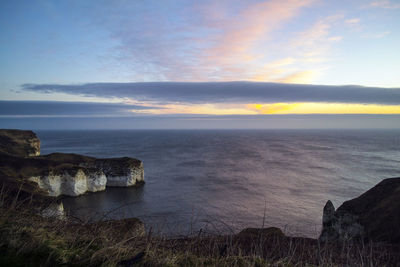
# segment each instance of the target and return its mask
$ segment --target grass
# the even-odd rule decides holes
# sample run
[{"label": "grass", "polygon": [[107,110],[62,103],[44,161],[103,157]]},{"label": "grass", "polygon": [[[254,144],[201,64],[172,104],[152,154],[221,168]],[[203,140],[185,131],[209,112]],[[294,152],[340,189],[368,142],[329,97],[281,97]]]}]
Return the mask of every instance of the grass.
[{"label": "grass", "polygon": [[[278,228],[254,229],[247,229],[236,235],[213,235],[200,232],[194,235],[181,238],[169,238],[153,235],[151,231],[146,233],[142,223],[136,219],[91,223],[68,217],[64,220],[39,216],[39,209],[49,205],[46,201],[38,201],[26,194],[11,194],[2,189],[0,196],[0,266],[288,266],[400,266],[399,246],[368,243],[344,242],[340,243],[321,243],[314,239],[287,237]],[[10,199],[10,195],[19,195]]]}]

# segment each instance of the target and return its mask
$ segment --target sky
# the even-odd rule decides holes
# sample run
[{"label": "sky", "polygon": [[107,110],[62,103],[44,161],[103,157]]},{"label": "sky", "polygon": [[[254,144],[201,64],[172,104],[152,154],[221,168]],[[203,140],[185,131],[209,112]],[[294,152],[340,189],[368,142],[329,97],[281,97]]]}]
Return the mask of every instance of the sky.
[{"label": "sky", "polygon": [[94,1],[2,0],[0,4],[0,128],[62,129],[67,128],[181,129],[190,128],[400,128],[400,0],[280,0],[158,1],[146,0]]}]

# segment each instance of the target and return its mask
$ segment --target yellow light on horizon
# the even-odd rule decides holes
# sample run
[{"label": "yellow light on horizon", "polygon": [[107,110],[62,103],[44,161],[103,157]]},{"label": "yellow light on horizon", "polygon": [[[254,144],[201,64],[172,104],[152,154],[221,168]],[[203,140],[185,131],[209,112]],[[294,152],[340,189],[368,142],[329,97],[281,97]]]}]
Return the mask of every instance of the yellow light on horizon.
[{"label": "yellow light on horizon", "polygon": [[258,114],[400,114],[400,105],[388,105],[366,104],[360,104],[328,103],[275,103],[271,104],[247,104],[248,108],[254,110],[258,111]]},{"label": "yellow light on horizon", "polygon": [[[246,115],[269,114],[400,114],[400,105],[388,105],[366,104],[355,104],[333,103],[259,103],[237,104],[231,104],[222,103],[218,104],[195,104],[190,105],[186,104],[177,104],[157,105],[162,109],[151,109],[141,110],[140,113],[151,114],[197,114],[220,115]],[[136,109],[131,111],[137,113]]]}]

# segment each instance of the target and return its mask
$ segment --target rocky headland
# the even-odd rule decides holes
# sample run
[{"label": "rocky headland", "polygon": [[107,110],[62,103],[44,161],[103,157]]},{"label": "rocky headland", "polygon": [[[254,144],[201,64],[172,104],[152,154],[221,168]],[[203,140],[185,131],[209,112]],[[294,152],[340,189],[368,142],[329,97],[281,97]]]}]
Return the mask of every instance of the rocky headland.
[{"label": "rocky headland", "polygon": [[40,195],[52,197],[57,197],[62,195],[71,196],[78,196],[88,192],[95,192],[105,190],[106,186],[115,186],[122,187],[138,185],[144,182],[144,173],[143,164],[140,160],[126,157],[101,159],[77,154],[55,153],[44,155],[40,155],[40,141],[33,131],[11,130],[0,130],[0,178],[4,184],[12,188]]},{"label": "rocky headland", "polygon": [[351,200],[344,202],[339,208],[335,209],[331,201],[326,202],[323,212],[323,228],[319,239],[324,242],[329,241],[360,240],[364,241],[385,242],[400,244],[400,178],[385,179],[369,190],[360,196]]},{"label": "rocky headland", "polygon": [[[42,206],[43,202],[33,202],[28,198],[17,198],[21,191],[36,197],[43,197],[48,200],[61,195],[76,196],[89,192],[104,190],[106,186],[132,186],[143,182],[143,165],[141,161],[126,157],[122,158],[100,159],[76,154],[54,153],[47,155],[40,155],[40,141],[32,131],[0,130],[0,180],[3,185],[0,197],[0,265],[9,266],[25,266],[27,262],[35,263],[31,266],[42,266],[45,261],[48,266],[68,265],[93,266],[253,266],[400,266],[400,178],[385,179],[359,197],[345,202],[336,210],[331,201],[327,202],[323,210],[321,235],[318,239],[286,236],[280,228],[246,228],[237,234],[227,235],[208,234],[201,231],[191,236],[180,238],[165,238],[153,235],[150,227],[146,233],[144,225],[140,220],[133,218],[120,220],[91,222],[81,221],[69,217],[63,212],[59,202],[52,202],[56,207],[50,205]],[[18,201],[5,202],[7,195],[4,185],[14,190],[10,197]],[[38,205],[42,205],[40,212],[36,212]]]}]

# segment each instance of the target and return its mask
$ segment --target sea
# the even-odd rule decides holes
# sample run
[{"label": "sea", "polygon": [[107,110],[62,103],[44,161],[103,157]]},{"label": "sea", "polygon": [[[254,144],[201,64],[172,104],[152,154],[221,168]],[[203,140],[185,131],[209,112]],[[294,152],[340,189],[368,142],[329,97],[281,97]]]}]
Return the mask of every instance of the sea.
[{"label": "sea", "polygon": [[357,197],[385,178],[400,177],[400,130],[334,130],[100,130],[36,131],[41,141],[41,154],[56,152],[75,153],[104,158],[129,156],[143,160],[146,183],[141,187],[118,188],[107,188],[104,192],[90,193],[77,197],[67,197],[62,200],[68,214],[82,220],[101,220],[137,217],[145,222],[148,231],[167,236],[184,236],[205,233],[232,234],[248,227],[280,227],[286,234],[316,238],[321,231],[323,207],[329,199],[338,208],[344,201]]}]

